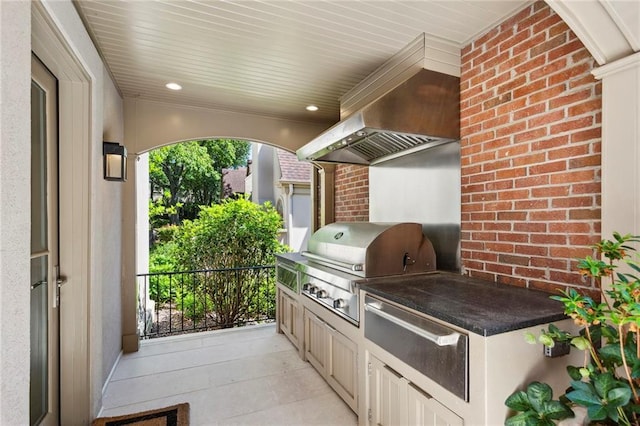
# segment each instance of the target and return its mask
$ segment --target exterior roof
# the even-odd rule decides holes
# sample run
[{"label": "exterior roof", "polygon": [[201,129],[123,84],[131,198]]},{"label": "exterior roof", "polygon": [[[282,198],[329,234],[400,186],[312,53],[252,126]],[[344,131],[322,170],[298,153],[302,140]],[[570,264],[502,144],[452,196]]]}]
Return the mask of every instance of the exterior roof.
[{"label": "exterior roof", "polygon": [[301,182],[310,183],[311,179],[311,171],[312,165],[307,162],[300,162],[295,155],[286,151],[279,149],[276,150],[281,173],[280,181],[293,182]]},{"label": "exterior roof", "polygon": [[240,167],[236,169],[227,168],[222,170],[222,178],[223,192],[222,197],[225,198],[235,193],[245,194],[245,179],[247,175],[247,167]]}]

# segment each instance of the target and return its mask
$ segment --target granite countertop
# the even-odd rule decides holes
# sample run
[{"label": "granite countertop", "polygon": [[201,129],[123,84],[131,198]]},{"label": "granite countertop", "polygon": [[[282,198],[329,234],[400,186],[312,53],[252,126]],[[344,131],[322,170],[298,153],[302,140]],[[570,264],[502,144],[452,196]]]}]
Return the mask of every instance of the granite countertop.
[{"label": "granite countertop", "polygon": [[483,336],[489,336],[545,323],[566,319],[562,303],[549,299],[550,293],[504,285],[446,272],[438,272],[433,274],[409,276],[390,282],[382,278],[371,279],[360,283],[360,288],[372,294],[376,295]]}]

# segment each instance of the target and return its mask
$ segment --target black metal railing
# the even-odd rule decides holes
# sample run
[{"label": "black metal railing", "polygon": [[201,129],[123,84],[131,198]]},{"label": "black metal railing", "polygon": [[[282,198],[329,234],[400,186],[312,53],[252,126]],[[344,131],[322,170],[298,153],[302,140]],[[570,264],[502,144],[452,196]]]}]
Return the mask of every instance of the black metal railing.
[{"label": "black metal railing", "polygon": [[198,270],[182,272],[166,272],[138,274],[138,311],[139,332],[144,339],[207,330],[212,330],[273,321],[275,317],[275,266],[258,266],[223,269]]}]

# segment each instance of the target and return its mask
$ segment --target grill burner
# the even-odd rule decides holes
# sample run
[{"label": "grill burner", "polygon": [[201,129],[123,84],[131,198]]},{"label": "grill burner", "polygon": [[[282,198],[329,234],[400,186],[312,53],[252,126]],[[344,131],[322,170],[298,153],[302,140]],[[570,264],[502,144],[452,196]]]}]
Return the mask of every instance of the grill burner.
[{"label": "grill burner", "polygon": [[312,235],[308,244],[309,251],[301,253],[305,259],[298,262],[297,267],[301,272],[302,294],[312,299],[356,325],[359,325],[359,283],[375,277],[386,277],[391,280],[395,277],[411,274],[432,272],[436,270],[435,252],[431,243],[422,233],[422,226],[417,223],[387,223],[353,222],[351,223],[334,223],[321,228]]}]

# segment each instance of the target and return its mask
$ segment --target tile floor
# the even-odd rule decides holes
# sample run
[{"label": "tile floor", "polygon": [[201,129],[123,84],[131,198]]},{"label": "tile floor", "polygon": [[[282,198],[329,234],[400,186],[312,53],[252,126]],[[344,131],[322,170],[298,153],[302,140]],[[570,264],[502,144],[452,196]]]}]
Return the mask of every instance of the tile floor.
[{"label": "tile floor", "polygon": [[191,425],[328,425],[351,426],[357,425],[357,417],[307,362],[302,361],[294,348],[284,336],[276,333],[274,324],[220,331],[200,333],[142,341],[138,353],[122,355],[107,385],[103,401],[102,416],[111,416],[158,408],[183,402],[190,402]]}]

